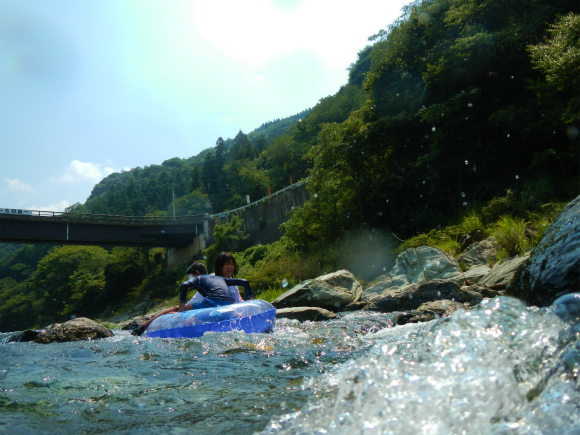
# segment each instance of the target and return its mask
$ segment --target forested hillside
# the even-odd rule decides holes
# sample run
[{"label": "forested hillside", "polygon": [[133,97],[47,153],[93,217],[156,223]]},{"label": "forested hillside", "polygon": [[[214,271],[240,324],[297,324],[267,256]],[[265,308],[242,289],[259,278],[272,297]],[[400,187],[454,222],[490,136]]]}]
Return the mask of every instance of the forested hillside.
[{"label": "forested hillside", "polygon": [[[361,51],[349,70],[349,80],[336,94],[322,98],[315,107],[286,119],[266,123],[248,135],[241,131],[232,139],[217,138],[215,146],[187,159],[175,158],[143,168],[112,174],[96,185],[87,201],[71,208],[79,212],[138,215],[171,213],[173,194],[177,215],[217,212],[244,204],[246,194],[254,200],[307,176],[311,199],[301,208],[296,209],[284,227],[286,236],[275,248],[258,247],[239,256],[280,278],[286,271],[292,280],[307,279],[325,264],[330,264],[339,245],[355,230],[394,232],[403,238],[450,224],[488,203],[488,216],[513,215],[524,219],[547,201],[566,201],[579,194],[580,4],[575,0],[420,0],[408,5],[400,19],[370,39],[371,44]],[[24,247],[0,257],[0,330],[9,330],[71,315],[98,315],[115,299],[164,296],[160,283],[166,282],[170,288],[178,277],[164,269],[162,250],[105,249],[80,247],[53,248]],[[23,318],[23,306],[33,294],[35,318]]]}]

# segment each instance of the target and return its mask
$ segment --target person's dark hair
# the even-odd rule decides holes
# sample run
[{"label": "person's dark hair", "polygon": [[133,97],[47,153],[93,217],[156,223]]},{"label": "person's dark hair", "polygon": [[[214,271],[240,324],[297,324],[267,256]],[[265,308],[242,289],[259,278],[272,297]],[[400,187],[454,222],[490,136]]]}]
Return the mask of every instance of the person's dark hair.
[{"label": "person's dark hair", "polygon": [[195,271],[200,271],[198,272],[202,275],[208,275],[207,270],[204,264],[198,262],[195,262],[191,265],[190,265],[186,272],[186,274],[195,274]]},{"label": "person's dark hair", "polygon": [[231,253],[227,252],[222,252],[216,257],[214,265],[214,271],[217,276],[223,276],[222,271],[223,267],[227,262],[232,261],[234,265],[234,271],[237,267],[236,264],[235,259]]}]

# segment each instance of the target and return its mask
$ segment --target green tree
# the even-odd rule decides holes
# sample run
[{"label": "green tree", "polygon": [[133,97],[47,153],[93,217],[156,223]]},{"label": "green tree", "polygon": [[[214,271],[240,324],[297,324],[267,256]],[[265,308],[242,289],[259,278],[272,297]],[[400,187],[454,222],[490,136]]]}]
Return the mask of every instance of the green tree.
[{"label": "green tree", "polygon": [[234,215],[229,222],[215,227],[213,231],[214,244],[202,251],[202,253],[206,260],[206,265],[210,271],[213,266],[214,262],[218,254],[224,251],[235,251],[239,249],[242,242],[248,239],[249,235],[244,233],[242,228],[243,222],[239,216]]},{"label": "green tree", "polygon": [[95,314],[100,307],[94,306],[94,301],[105,286],[104,269],[111,260],[110,254],[104,249],[100,247],[82,246],[63,246],[55,249],[39,261],[38,266],[29,284],[33,309],[39,313],[39,322],[45,324],[58,320],[66,319],[72,315],[81,316],[90,316]]}]

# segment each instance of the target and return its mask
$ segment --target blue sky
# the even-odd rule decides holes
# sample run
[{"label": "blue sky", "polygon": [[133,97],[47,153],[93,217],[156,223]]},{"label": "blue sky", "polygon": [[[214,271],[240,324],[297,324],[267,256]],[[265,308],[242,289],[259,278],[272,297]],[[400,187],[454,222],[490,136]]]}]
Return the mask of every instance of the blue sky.
[{"label": "blue sky", "polygon": [[268,121],[289,116],[315,105],[322,98],[335,93],[347,80],[347,69],[371,36],[397,19],[406,0],[359,0],[355,1],[303,0],[0,0],[0,207],[61,211],[69,205],[86,200],[95,184],[110,173],[155,164],[174,157],[186,158],[214,145],[218,137],[233,138],[240,129],[247,133]]}]

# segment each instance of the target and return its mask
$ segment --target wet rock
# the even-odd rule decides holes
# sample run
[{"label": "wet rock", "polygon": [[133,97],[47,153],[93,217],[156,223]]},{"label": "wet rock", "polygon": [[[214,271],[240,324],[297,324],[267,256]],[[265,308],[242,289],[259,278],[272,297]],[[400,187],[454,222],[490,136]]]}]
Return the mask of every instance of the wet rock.
[{"label": "wet rock", "polygon": [[62,324],[55,324],[51,325],[39,332],[37,336],[32,341],[40,343],[63,342],[104,338],[114,336],[110,330],[88,318],[81,317],[66,322]]},{"label": "wet rock", "polygon": [[517,279],[509,289],[509,294],[520,298],[533,305],[544,306],[549,305],[560,296],[580,291],[580,195],[568,204],[554,222],[544,233],[539,243],[534,249],[528,262]]},{"label": "wet rock", "polygon": [[555,300],[553,304],[551,305],[550,310],[556,314],[561,318],[566,321],[576,322],[580,321],[580,293],[573,293],[562,296]]},{"label": "wet rock", "polygon": [[276,314],[276,318],[282,318],[295,319],[301,321],[321,321],[336,318],[336,314],[328,310],[322,308],[316,307],[295,307],[291,308],[285,308],[277,309]]},{"label": "wet rock", "polygon": [[390,289],[366,303],[365,308],[370,310],[388,312],[411,310],[415,310],[423,304],[431,301],[444,300],[451,300],[462,303],[466,302],[472,305],[479,303],[482,299],[482,295],[469,289],[461,289],[457,283],[450,280],[434,280],[420,285],[412,284],[395,289]]},{"label": "wet rock", "polygon": [[341,270],[340,271],[321,276],[314,279],[305,281],[277,298],[272,304],[277,308],[302,307],[318,307],[327,309],[331,311],[341,311],[348,305],[359,300],[362,292],[362,286],[348,270]]},{"label": "wet rock", "polygon": [[506,289],[514,280],[519,272],[523,269],[530,256],[529,252],[523,256],[514,258],[494,267],[488,274],[479,281],[479,283],[483,284],[489,288],[492,288],[496,290],[501,289]]},{"label": "wet rock", "polygon": [[497,262],[496,256],[499,248],[493,237],[491,237],[469,246],[467,250],[460,255],[457,260],[460,264],[464,264],[469,268],[473,268]]}]

